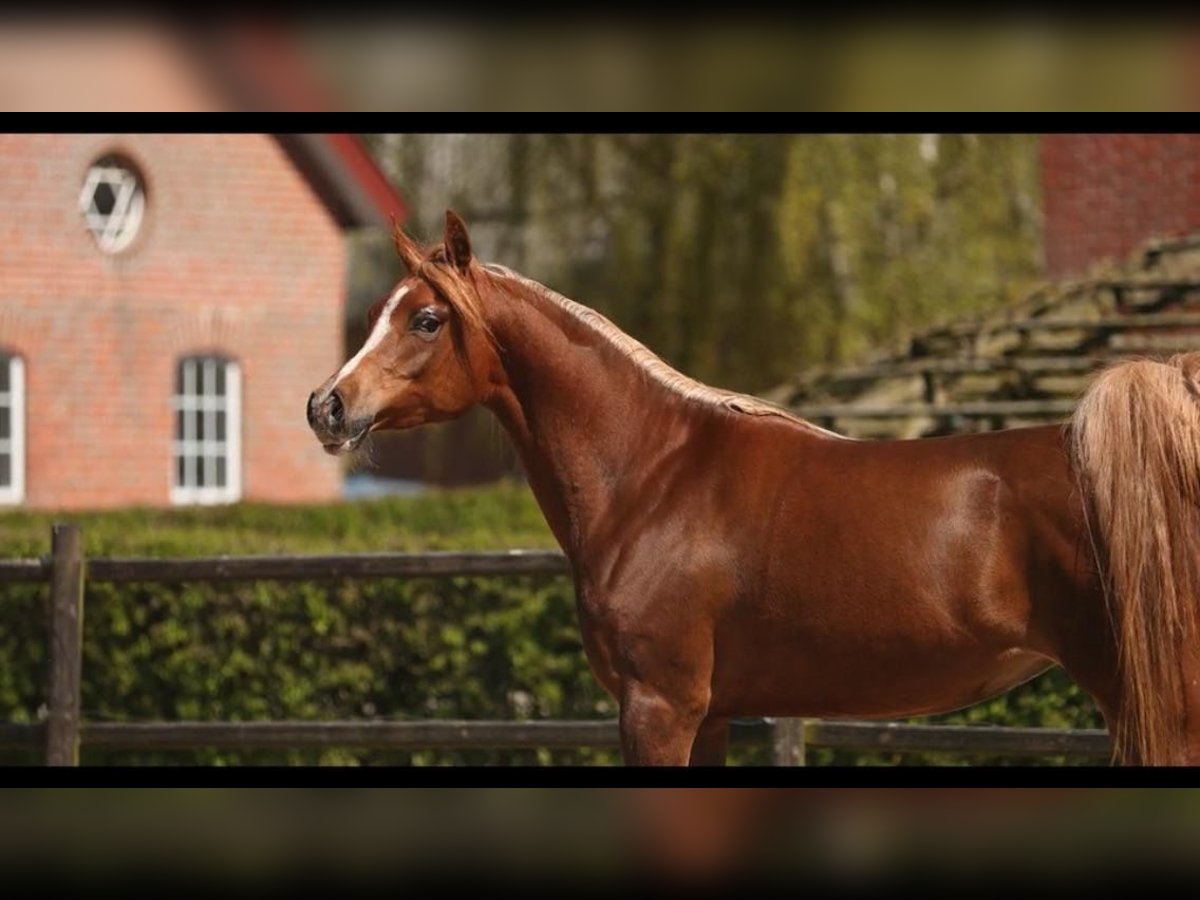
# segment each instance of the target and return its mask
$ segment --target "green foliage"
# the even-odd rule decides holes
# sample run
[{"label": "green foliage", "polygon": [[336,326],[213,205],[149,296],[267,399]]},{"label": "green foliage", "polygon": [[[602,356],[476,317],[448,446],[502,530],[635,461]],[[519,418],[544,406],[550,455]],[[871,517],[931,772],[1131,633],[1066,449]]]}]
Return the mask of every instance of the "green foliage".
[{"label": "green foliage", "polygon": [[[224,585],[88,584],[85,598],[82,707],[85,718],[102,721],[408,718],[605,718],[615,715],[615,705],[595,682],[583,656],[569,578],[383,579],[304,583],[251,582]],[[551,547],[555,544],[527,490],[508,484],[494,489],[326,506],[275,508],[261,505],[189,510],[138,510],[70,516],[82,529],[88,556],[140,555],[173,556],[258,553]],[[293,763],[614,762],[616,753],[586,751],[393,752],[349,750],[238,753],[214,750],[164,753],[85,750],[83,762]],[[0,721],[33,722],[42,699],[45,674],[44,585],[0,587]],[[49,526],[59,515],[11,512],[0,517],[0,544],[6,557],[48,554]],[[8,753],[5,761],[33,761],[27,755]]]},{"label": "green foliage", "polygon": [[[412,202],[411,230],[434,241],[440,236],[443,209],[451,204],[476,227],[480,251],[603,313],[678,369],[705,382],[748,392],[768,390],[808,365],[843,362],[943,319],[993,308],[1025,293],[1041,271],[1041,230],[1037,135],[558,134],[554,135],[376,135],[370,142]],[[357,250],[361,283],[351,314],[354,323],[395,272],[382,235],[369,237]]]},{"label": "green foliage", "polygon": [[[538,134],[421,135],[367,135],[381,165],[404,191],[412,212],[406,227],[420,239],[439,241],[448,205],[465,215],[481,257],[503,263],[602,313],[677,369],[708,384],[752,393],[769,391],[810,366],[848,362],[943,320],[996,308],[1025,295],[1042,271],[1038,135]],[[396,437],[384,456],[389,466],[405,460],[400,476],[446,484],[477,483],[518,468],[483,416]],[[402,274],[387,234],[382,228],[354,238],[346,356],[363,342],[365,312]]]},{"label": "green foliage", "polygon": [[[428,719],[610,718],[617,706],[597,685],[584,658],[569,578],[385,579],[283,584],[260,581],[227,585],[89,584],[85,599],[82,713],[89,720]],[[353,552],[392,550],[554,547],[553,539],[526,488],[503,484],[486,490],[443,492],[414,497],[312,507],[242,506],[204,509],[139,510],[71,515],[82,529],[89,556],[182,556],[215,554]],[[84,763],[491,764],[616,763],[616,751],[426,751],[407,753],[366,750],[117,752],[84,748]],[[45,694],[45,587],[41,585],[0,586],[0,721],[34,722]],[[1058,672],[998,699],[947,718],[958,721],[1074,727],[1097,724],[1088,700]],[[49,525],[62,515],[8,511],[0,516],[0,556],[25,557],[49,553]],[[863,757],[812,750],[813,762],[952,762],[950,757]],[[732,757],[745,765],[770,761],[763,747],[740,747]],[[0,762],[37,762],[37,753],[4,751]]]},{"label": "green foliage", "polygon": [[795,308],[794,333],[801,342],[792,361],[793,371],[813,362],[839,363],[889,343],[897,336],[931,323],[1004,305],[1025,293],[1040,270],[1040,221],[1038,215],[1037,138],[1030,135],[827,135],[792,142],[780,206],[779,248],[785,264],[781,286]]},{"label": "green foliage", "polygon": [[[980,725],[1074,729],[1103,728],[1105,723],[1091,698],[1069,679],[1061,668],[1056,667],[1027,683],[999,696],[957,712],[936,716],[918,717],[908,720],[915,724]],[[1097,764],[1097,760],[1060,757],[1031,758],[975,755],[968,757],[950,753],[901,754],[897,753],[858,753],[813,748],[809,753],[809,764],[874,765],[1060,765]]]}]

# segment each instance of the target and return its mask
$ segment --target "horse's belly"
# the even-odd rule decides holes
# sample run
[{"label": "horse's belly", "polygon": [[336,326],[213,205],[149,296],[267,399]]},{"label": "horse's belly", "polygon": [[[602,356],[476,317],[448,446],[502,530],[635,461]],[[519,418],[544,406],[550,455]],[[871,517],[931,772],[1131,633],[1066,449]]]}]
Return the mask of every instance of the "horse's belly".
[{"label": "horse's belly", "polygon": [[719,667],[714,674],[714,691],[710,707],[715,714],[735,716],[752,715],[888,718],[947,712],[974,704],[1008,691],[1055,665],[1052,659],[1017,647],[992,653],[960,652],[931,658],[898,660],[864,650],[857,659],[840,658],[817,652],[802,662],[784,652],[770,653],[760,646],[758,659],[767,664],[754,674],[743,672],[736,678],[725,679]]}]

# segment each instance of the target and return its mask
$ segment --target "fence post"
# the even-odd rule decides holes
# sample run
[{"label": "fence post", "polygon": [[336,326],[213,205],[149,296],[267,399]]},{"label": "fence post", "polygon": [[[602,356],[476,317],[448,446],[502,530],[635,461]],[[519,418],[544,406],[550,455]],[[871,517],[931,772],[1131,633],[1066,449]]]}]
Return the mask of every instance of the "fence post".
[{"label": "fence post", "polygon": [[46,724],[46,764],[50,766],[77,766],[79,761],[79,721],[81,682],[81,653],[84,562],[80,529],[74,524],[57,523],[52,526],[52,575],[50,596],[48,714]]},{"label": "fence post", "polygon": [[773,727],[773,745],[774,765],[779,766],[806,766],[805,720],[793,718],[776,718]]}]

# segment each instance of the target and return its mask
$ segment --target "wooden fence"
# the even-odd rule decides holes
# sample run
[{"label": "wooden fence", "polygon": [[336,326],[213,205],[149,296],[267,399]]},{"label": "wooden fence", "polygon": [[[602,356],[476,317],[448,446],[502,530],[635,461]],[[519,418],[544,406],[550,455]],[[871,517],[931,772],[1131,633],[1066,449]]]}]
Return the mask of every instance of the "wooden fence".
[{"label": "wooden fence", "polygon": [[[618,731],[616,721],[466,721],[444,720],[403,721],[85,722],[80,720],[82,619],[85,578],[97,582],[224,582],[238,580],[323,580],[343,578],[568,575],[566,558],[559,552],[519,550],[501,552],[219,557],[176,559],[128,558],[84,559],[80,530],[72,524],[53,525],[51,553],[48,558],[0,560],[0,583],[49,582],[50,591],[48,630],[49,664],[45,720],[37,724],[0,723],[0,747],[41,746],[48,766],[78,766],[80,744],[117,749],[157,750],[214,747],[239,750],[353,747],[394,749],[457,748],[461,749],[617,747]],[[976,726],[930,726],[895,723],[779,719],[734,722],[733,742],[771,740],[776,765],[804,765],[807,747],[910,752],[929,751],[1030,757],[1059,755],[1101,760],[1110,757],[1108,735],[1102,730],[1062,730]]]}]

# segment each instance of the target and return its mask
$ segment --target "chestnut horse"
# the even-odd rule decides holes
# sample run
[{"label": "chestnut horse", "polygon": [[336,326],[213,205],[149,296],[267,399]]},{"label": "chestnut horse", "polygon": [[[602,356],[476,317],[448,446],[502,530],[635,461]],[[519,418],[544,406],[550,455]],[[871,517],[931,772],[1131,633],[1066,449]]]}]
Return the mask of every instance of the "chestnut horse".
[{"label": "chestnut horse", "polygon": [[840,437],[754,398],[704,386],[672,369],[602,316],[510,270],[476,261],[462,220],[448,211],[442,245],[424,249],[396,228],[396,249],[410,274],[371,313],[370,334],[360,350],[308,398],[308,422],[329,453],[352,452],[370,432],[450,419],[481,403],[496,415],[518,447],[532,490],[573,570],[584,649],[595,676],[619,701],[622,753],[627,764],[722,764],[731,716],[901,717],[955,710],[1006,691],[1058,663],[1095,699],[1113,734],[1116,760],[1134,764],[1200,764],[1200,657],[1196,637],[1200,550],[1200,355],[1119,363],[1097,377],[1068,423],[918,440],[862,441]]}]

